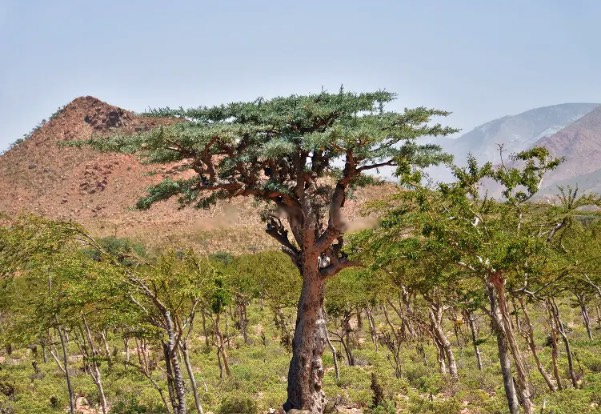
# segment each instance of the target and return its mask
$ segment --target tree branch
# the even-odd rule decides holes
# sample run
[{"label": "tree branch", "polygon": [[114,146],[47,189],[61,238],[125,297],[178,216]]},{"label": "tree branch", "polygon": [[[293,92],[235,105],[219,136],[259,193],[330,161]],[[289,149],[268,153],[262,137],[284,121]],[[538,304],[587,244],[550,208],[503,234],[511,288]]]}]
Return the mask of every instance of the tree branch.
[{"label": "tree branch", "polygon": [[392,159],[387,161],[363,166],[356,169],[356,171],[361,172],[368,170],[375,169],[386,166],[395,166],[396,162]]}]

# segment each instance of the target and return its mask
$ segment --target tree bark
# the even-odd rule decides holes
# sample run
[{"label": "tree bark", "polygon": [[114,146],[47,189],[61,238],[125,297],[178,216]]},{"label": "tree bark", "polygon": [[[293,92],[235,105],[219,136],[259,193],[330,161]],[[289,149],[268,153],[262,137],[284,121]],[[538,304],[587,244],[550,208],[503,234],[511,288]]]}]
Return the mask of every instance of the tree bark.
[{"label": "tree bark", "polygon": [[589,340],[593,340],[592,332],[590,324],[590,318],[587,306],[586,305],[586,299],[585,295],[581,294],[577,294],[575,295],[578,301],[581,310],[581,314],[583,319]]},{"label": "tree bark", "polygon": [[69,400],[69,406],[70,414],[74,414],[75,410],[75,399],[72,387],[68,366],[68,358],[67,347],[64,333],[61,326],[58,324],[57,329],[61,343],[63,357],[64,371],[68,390]]},{"label": "tree bark", "polygon": [[325,396],[322,386],[323,371],[322,357],[327,341],[327,335],[324,315],[322,311],[324,298],[324,281],[317,267],[317,259],[314,266],[306,266],[303,272],[303,284],[300,299],[298,304],[296,325],[292,345],[293,355],[290,363],[287,392],[289,397],[284,405],[285,412],[291,409],[308,410],[312,413],[323,413],[326,402]]},{"label": "tree bark", "polygon": [[477,339],[477,331],[475,323],[474,313],[469,310],[466,314],[468,322],[470,329],[472,342],[477,361],[477,366],[480,372],[483,368],[481,355]]},{"label": "tree bark", "polygon": [[193,393],[196,408],[199,414],[205,414],[201,404],[196,381],[193,370],[190,360],[187,341],[181,341],[181,348],[190,382]]},{"label": "tree bark", "polygon": [[165,319],[167,338],[167,342],[163,342],[163,346],[166,359],[166,363],[168,368],[168,375],[171,374],[175,403],[173,407],[175,414],[186,414],[185,391],[183,376],[177,355],[177,348],[175,327],[170,313],[167,309],[163,315]]},{"label": "tree bark", "polygon": [[203,331],[204,336],[205,340],[205,347],[210,350],[209,336],[206,325],[206,318],[204,310],[201,310],[201,315]]},{"label": "tree bark", "polygon": [[123,339],[125,355],[124,367],[127,371],[128,368],[128,365],[130,361],[129,339],[129,337],[124,337]]},{"label": "tree bark", "polygon": [[452,348],[452,346],[446,335],[442,326],[443,310],[444,310],[442,306],[433,302],[430,302],[429,317],[430,315],[431,327],[432,331],[441,349],[443,359],[446,359],[448,365],[449,373],[453,379],[457,380],[458,375],[456,362]]},{"label": "tree bark", "polygon": [[370,334],[372,341],[375,347],[375,351],[377,354],[378,350],[378,345],[377,334],[376,330],[375,323],[371,309],[369,307],[365,307],[365,310],[369,324]]},{"label": "tree bark", "polygon": [[520,407],[516,391],[513,380],[507,340],[505,334],[503,319],[500,313],[499,307],[493,284],[487,282],[486,286],[490,304],[490,314],[493,330],[496,336],[497,342],[500,366],[503,379],[503,383],[508,404],[510,414],[519,414]]},{"label": "tree bark", "polygon": [[354,356],[352,352],[352,347],[350,335],[352,330],[350,323],[350,318],[352,317],[352,313],[346,311],[342,321],[343,336],[341,338],[342,343],[347,357],[347,361],[349,366],[355,366],[355,360]]},{"label": "tree bark", "polygon": [[[220,378],[224,377],[223,376],[223,371],[225,371],[225,374],[228,378],[231,374],[227,353],[225,346],[225,341],[222,333],[220,327],[220,318],[221,314],[217,312],[215,319],[214,329],[215,333],[217,349],[217,353],[220,366]],[[227,323],[227,316],[226,321]]]},{"label": "tree bark", "polygon": [[556,321],[556,325],[564,343],[566,349],[566,353],[568,361],[568,370],[572,384],[574,388],[578,388],[578,380],[574,369],[573,356],[567,335],[563,324],[561,321],[558,307],[554,299],[555,298],[550,298],[550,305],[554,316]]},{"label": "tree bark", "polygon": [[512,323],[507,304],[505,294],[505,282],[501,272],[498,271],[491,275],[490,280],[497,294],[498,305],[504,328],[504,333],[515,364],[517,375],[517,382],[521,396],[521,402],[526,414],[531,414],[535,411],[532,404],[531,389],[524,362],[512,327]]},{"label": "tree bark", "polygon": [[98,361],[99,353],[95,346],[93,341],[91,332],[87,323],[86,319],[83,315],[82,320],[85,331],[86,336],[92,356],[92,362],[89,367],[91,377],[96,386],[99,393],[100,404],[102,409],[102,414],[107,414],[108,411],[106,398],[103,386],[101,373]]},{"label": "tree bark", "polygon": [[[327,329],[326,330],[326,341],[332,353],[333,361],[335,372],[335,377],[337,381],[340,379],[339,372],[339,368],[337,358],[337,354],[336,350],[331,341],[328,334]],[[322,308],[322,313],[326,322],[326,328],[327,326],[327,315],[325,311],[326,310]]]},{"label": "tree bark", "polygon": [[554,315],[552,308],[547,299],[546,306],[548,312],[550,328],[551,332],[549,337],[550,341],[553,372],[557,385],[558,389],[560,390],[564,389],[559,372],[558,364],[557,360],[558,360],[557,333],[556,321]]},{"label": "tree bark", "polygon": [[557,391],[557,387],[553,382],[550,376],[546,371],[538,355],[534,338],[533,327],[523,298],[520,296],[519,301],[524,317],[526,328],[522,330],[523,335],[527,342],[535,361],[538,370],[541,375],[542,376],[551,392]]},{"label": "tree bark", "polygon": [[238,323],[243,337],[244,342],[247,346],[249,344],[248,329],[247,305],[246,298],[242,297],[237,299],[237,309],[236,309],[238,316]]}]

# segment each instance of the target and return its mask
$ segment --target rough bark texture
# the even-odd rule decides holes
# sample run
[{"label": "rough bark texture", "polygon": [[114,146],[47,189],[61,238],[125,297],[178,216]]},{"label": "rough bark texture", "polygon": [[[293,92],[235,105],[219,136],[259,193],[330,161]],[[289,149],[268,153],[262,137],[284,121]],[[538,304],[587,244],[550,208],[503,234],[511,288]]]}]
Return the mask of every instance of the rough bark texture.
[{"label": "rough bark texture", "polygon": [[296,409],[309,410],[313,413],[322,413],[325,407],[326,401],[322,386],[322,380],[324,372],[321,358],[327,342],[326,324],[322,310],[324,297],[324,282],[316,266],[313,272],[308,271],[303,273],[303,285],[297,311],[297,318],[295,332],[293,340],[293,355],[290,365],[288,376],[288,399],[284,406],[284,410]]},{"label": "rough bark texture", "polygon": [[377,354],[378,350],[378,345],[377,334],[375,326],[375,322],[371,309],[368,307],[366,307],[365,310],[369,324],[370,332],[371,339],[375,347],[375,351]]}]

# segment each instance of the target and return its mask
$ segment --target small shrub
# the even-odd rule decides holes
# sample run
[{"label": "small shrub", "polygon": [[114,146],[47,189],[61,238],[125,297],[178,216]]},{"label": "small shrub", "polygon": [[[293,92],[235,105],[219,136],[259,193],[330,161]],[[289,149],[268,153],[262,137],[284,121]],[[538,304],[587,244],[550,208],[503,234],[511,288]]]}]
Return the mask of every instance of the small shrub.
[{"label": "small shrub", "polygon": [[423,392],[438,394],[443,388],[445,384],[445,381],[441,374],[437,373],[433,373],[430,369],[420,364],[415,364],[407,367],[405,374],[410,384],[414,387]]},{"label": "small shrub", "polygon": [[258,409],[257,404],[254,399],[244,396],[236,396],[227,398],[222,402],[220,407],[217,414],[258,414]]},{"label": "small shrub", "polygon": [[127,399],[122,399],[116,402],[111,409],[111,414],[156,414],[163,413],[166,407],[156,406],[154,407],[143,404],[135,397],[131,397]]}]

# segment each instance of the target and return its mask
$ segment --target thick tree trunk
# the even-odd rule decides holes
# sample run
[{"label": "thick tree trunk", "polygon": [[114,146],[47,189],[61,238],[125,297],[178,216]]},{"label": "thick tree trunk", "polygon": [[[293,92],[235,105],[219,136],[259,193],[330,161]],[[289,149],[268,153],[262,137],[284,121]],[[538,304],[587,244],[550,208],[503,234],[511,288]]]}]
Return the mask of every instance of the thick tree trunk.
[{"label": "thick tree trunk", "polygon": [[178,407],[174,383],[174,377],[170,358],[168,342],[163,341],[162,346],[165,363],[167,382],[167,387],[169,396],[169,400],[174,413],[178,414]]},{"label": "thick tree trunk", "polygon": [[445,355],[443,346],[440,341],[439,338],[434,335],[433,336],[433,342],[436,348],[437,352],[437,359],[439,366],[439,370],[440,374],[445,375],[447,374],[447,368]]},{"label": "thick tree trunk", "polygon": [[497,342],[500,366],[503,379],[503,383],[508,404],[510,414],[519,414],[520,407],[512,375],[511,364],[507,340],[505,334],[503,320],[499,308],[494,286],[487,282],[487,289],[490,305],[490,313],[493,330],[497,338]]},{"label": "thick tree trunk", "polygon": [[300,299],[298,304],[296,326],[292,346],[293,354],[289,369],[287,390],[288,398],[284,406],[285,412],[291,409],[308,410],[312,413],[323,413],[326,402],[325,395],[322,388],[322,380],[324,372],[321,358],[327,343],[326,324],[322,310],[324,298],[324,281],[316,266],[312,270],[308,265],[303,272],[303,284]]},{"label": "thick tree trunk", "polygon": [[357,305],[355,308],[355,311],[357,319],[357,329],[360,331],[363,327],[362,314],[361,316],[362,311],[360,306]]}]

